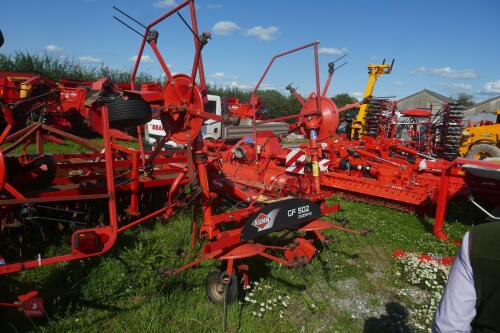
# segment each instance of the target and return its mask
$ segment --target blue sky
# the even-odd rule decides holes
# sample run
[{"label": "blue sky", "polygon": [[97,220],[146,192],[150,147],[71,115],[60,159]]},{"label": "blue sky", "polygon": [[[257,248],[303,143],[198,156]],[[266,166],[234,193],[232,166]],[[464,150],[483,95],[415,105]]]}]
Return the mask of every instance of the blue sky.
[{"label": "blue sky", "polygon": [[[459,0],[439,1],[422,0],[366,1],[299,1],[261,0],[243,1],[204,0],[196,2],[200,31],[212,31],[213,38],[204,49],[205,72],[208,80],[223,86],[235,85],[245,88],[253,86],[260,76],[270,58],[275,54],[315,40],[321,40],[320,66],[322,83],[326,80],[326,64],[346,52],[348,64],[336,73],[329,95],[345,92],[358,96],[363,91],[367,78],[366,64],[396,58],[395,66],[391,75],[381,77],[375,89],[375,96],[391,96],[402,97],[425,88],[433,90],[448,96],[462,92],[472,94],[479,100],[500,94],[500,1],[492,0],[463,1]],[[133,63],[130,59],[137,53],[140,41],[138,36],[112,19],[114,4],[146,24],[169,9],[177,1],[173,0],[110,1],[106,0],[67,0],[25,1],[3,0],[0,12],[0,28],[4,33],[6,41],[0,52],[8,54],[16,50],[25,50],[76,59],[89,66],[95,66],[101,63],[129,71]],[[312,49],[278,60],[266,79],[264,87],[282,89],[293,81],[303,95],[314,89],[313,63]],[[193,52],[191,35],[177,17],[173,17],[157,26],[160,35],[158,43],[168,63],[174,72],[189,72]],[[141,70],[159,77],[161,70],[151,50],[147,48]]]}]

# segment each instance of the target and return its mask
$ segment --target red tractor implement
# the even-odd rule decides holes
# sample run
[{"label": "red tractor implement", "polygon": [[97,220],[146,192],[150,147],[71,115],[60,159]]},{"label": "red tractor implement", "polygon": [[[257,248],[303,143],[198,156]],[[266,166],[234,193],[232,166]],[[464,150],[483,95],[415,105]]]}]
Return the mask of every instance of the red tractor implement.
[{"label": "red tractor implement", "polygon": [[[228,157],[226,164],[220,162],[221,154],[208,151],[217,142],[203,142],[200,133],[204,120],[226,121],[222,117],[206,112],[206,90],[201,51],[211,37],[209,32],[199,34],[194,1],[186,0],[146,26],[138,56],[131,75],[130,89],[116,89],[105,80],[96,83],[98,93],[86,96],[66,82],[66,92],[75,100],[67,100],[67,105],[84,108],[99,125],[102,132],[103,144],[98,144],[38,121],[16,132],[15,107],[1,107],[6,124],[0,135],[0,202],[1,210],[0,274],[14,273],[22,270],[104,254],[114,246],[119,233],[157,216],[169,217],[177,208],[193,204],[192,244],[203,241],[202,251],[196,260],[175,270],[161,270],[166,275],[178,273],[207,260],[221,260],[222,269],[208,275],[206,281],[208,297],[216,303],[234,300],[237,292],[237,274],[241,274],[248,285],[248,257],[260,256],[290,267],[298,267],[309,263],[322,245],[327,246],[328,240],[321,231],[334,228],[354,233],[361,233],[321,219],[326,214],[338,210],[338,205],[327,207],[320,186],[318,169],[314,167],[304,175],[285,177],[285,186],[281,185],[281,175],[285,169],[281,164],[286,152],[275,138],[256,131],[252,142],[241,142],[239,148],[257,161],[256,165],[241,162],[241,158]],[[195,51],[191,74],[172,74],[156,44],[159,34],[152,28],[184,7],[189,7]],[[145,152],[141,144],[139,150],[124,147],[113,140],[111,130],[137,126],[139,138],[142,126],[151,119],[153,113],[158,114],[167,133],[154,151]],[[155,86],[137,90],[134,80],[146,42],[150,45],[167,78],[165,85],[159,89]],[[46,154],[44,143],[48,137],[71,141],[82,147],[83,153]],[[306,152],[314,162],[320,153],[316,142],[317,108],[304,115],[313,121],[305,123],[311,142]],[[65,239],[56,235],[69,235],[71,248],[68,253],[51,256],[46,253],[47,245]],[[260,186],[238,183],[237,174],[228,166],[237,162],[241,172]],[[223,198],[240,203],[240,208],[227,211],[220,209]],[[170,151],[161,149],[168,139],[184,145],[185,149]],[[281,244],[265,243],[268,235],[282,236]],[[307,46],[314,46],[316,70],[318,65],[316,41]],[[19,302],[26,304],[37,295],[30,295]],[[35,144],[36,154],[28,153],[28,146]],[[203,217],[200,224],[196,217],[200,208]],[[53,95],[56,101],[61,92],[55,88]],[[253,110],[258,99],[252,99]],[[93,98],[97,104],[88,103]],[[255,119],[257,111],[250,115]],[[260,175],[264,167],[266,175]]]},{"label": "red tractor implement", "polygon": [[[290,267],[295,267],[308,264],[318,251],[314,244],[314,238],[324,243],[327,239],[320,231],[333,228],[346,229],[341,226],[321,220],[322,216],[330,211],[323,202],[319,182],[319,174],[313,170],[313,182],[310,195],[305,198],[273,197],[273,190],[263,184],[285,170],[266,171],[266,175],[261,174],[267,159],[274,164],[279,157],[282,148],[273,138],[257,131],[254,126],[253,140],[241,142],[226,153],[225,160],[221,162],[217,154],[209,153],[209,148],[217,150],[218,142],[204,143],[200,136],[201,128],[206,119],[224,122],[224,118],[205,111],[206,90],[201,51],[211,37],[210,33],[198,33],[194,1],[184,1],[162,16],[145,26],[143,38],[131,78],[133,88],[135,75],[146,43],[151,47],[167,78],[166,83],[161,94],[163,101],[160,118],[167,135],[162,141],[170,140],[187,146],[187,168],[186,175],[191,185],[199,188],[199,198],[194,210],[201,208],[203,219],[199,226],[193,218],[192,239],[194,244],[197,239],[205,241],[201,252],[196,260],[176,269],[160,269],[163,275],[177,274],[206,260],[217,260],[222,262],[222,269],[208,275],[206,282],[208,296],[213,302],[220,303],[235,301],[237,293],[237,274],[242,274],[244,283],[248,284],[248,265],[245,260],[251,257],[260,256]],[[189,7],[195,51],[191,75],[180,74],[172,75],[157,45],[159,34],[153,27],[188,5]],[[284,231],[288,234],[295,232],[303,235],[285,239],[283,245],[267,245],[265,236]],[[219,212],[217,204],[225,195],[240,203],[242,207],[231,211]],[[311,151],[317,150],[314,124],[308,129],[311,134]],[[317,53],[317,42],[281,54],[286,54],[314,45],[316,70],[318,66]],[[136,91],[144,100],[155,102],[152,96]],[[280,257],[268,251],[281,252]],[[163,144],[159,144],[155,151],[160,151]],[[179,14],[185,25],[190,25]],[[252,115],[255,125],[256,111]],[[317,115],[317,109],[309,115]],[[223,143],[221,148],[229,148]],[[251,98],[253,104],[257,99]]]},{"label": "red tractor implement", "polygon": [[[13,112],[15,129],[19,129],[35,122],[40,122],[76,134],[85,134],[90,131],[96,132],[101,135],[103,134],[101,115],[103,106],[123,98],[123,88],[129,88],[121,84],[115,84],[108,78],[103,77],[95,81],[76,81],[63,79],[57,82],[51,80],[38,75],[12,72],[0,72],[0,101],[3,105],[2,108],[10,108]],[[136,139],[122,130],[110,128],[109,133],[113,138],[130,141]],[[140,85],[141,91],[157,91],[162,88],[155,84],[151,83]],[[2,127],[7,126],[5,120]]]},{"label": "red tractor implement", "polygon": [[[142,152],[122,146],[112,141],[109,135],[109,124],[119,127],[123,111],[132,103],[146,115],[151,110],[143,101],[130,100],[125,104],[121,101],[102,108],[103,144],[99,145],[42,123],[36,123],[9,135],[7,127],[2,134],[0,153],[0,197],[2,229],[1,251],[5,264],[0,266],[0,275],[43,265],[103,254],[113,246],[118,233],[151,217],[172,210],[165,206],[171,195],[176,195],[175,189],[183,182],[183,171],[186,161],[186,155],[164,151],[151,159]],[[66,154],[44,154],[44,134],[71,141],[91,152]],[[71,233],[71,253],[54,257],[46,257],[44,250],[46,243],[56,231],[62,234]],[[36,144],[37,154],[27,154],[27,146]],[[137,126],[143,122],[144,118],[128,118],[129,123],[136,121]],[[17,148],[23,149],[20,154],[13,154]],[[146,163],[151,166],[147,173],[144,171]]]},{"label": "red tractor implement", "polygon": [[[461,167],[466,161],[450,162],[442,158],[436,158],[421,152],[413,145],[390,136],[395,132],[394,122],[395,104],[383,99],[372,98],[369,94],[359,105],[366,105],[363,119],[357,119],[358,124],[363,123],[363,135],[358,135],[358,139],[349,139],[349,133],[337,134],[338,111],[334,103],[326,99],[320,104],[321,110],[317,121],[320,125],[318,135],[322,150],[319,161],[322,167],[321,185],[327,189],[357,200],[385,205],[393,208],[410,212],[430,213],[432,207],[437,207],[435,223],[435,235],[442,239],[448,239],[442,228],[447,201],[457,195],[466,195],[470,193],[478,193],[491,200],[491,193],[498,193],[499,185],[498,180],[484,179],[464,172]],[[460,119],[460,108],[452,104],[444,106],[434,122],[436,128],[440,127],[438,143],[443,143],[442,155],[451,158],[451,147],[456,141],[456,127]],[[311,104],[315,103],[315,93],[310,94],[306,101],[293,89],[291,91],[302,105],[301,114],[307,114]],[[297,159],[290,165],[290,169],[300,173],[310,161]],[[305,132],[305,125],[299,120],[296,127],[301,133]],[[484,168],[499,168],[497,164],[483,164]],[[372,69],[367,89],[374,84]]]}]

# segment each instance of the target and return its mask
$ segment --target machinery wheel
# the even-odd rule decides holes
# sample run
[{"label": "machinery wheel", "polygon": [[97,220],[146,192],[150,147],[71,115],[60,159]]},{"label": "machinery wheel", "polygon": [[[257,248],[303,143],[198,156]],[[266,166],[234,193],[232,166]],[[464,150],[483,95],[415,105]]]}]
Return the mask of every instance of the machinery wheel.
[{"label": "machinery wheel", "polygon": [[108,104],[109,124],[111,128],[121,129],[129,127],[134,127],[140,125],[144,125],[152,119],[152,114],[149,105],[141,99],[133,99],[131,100],[117,100]]},{"label": "machinery wheel", "polygon": [[[237,276],[234,274],[230,277],[226,274],[216,270],[208,274],[205,283],[206,290],[208,298],[215,304],[224,304],[224,299],[226,296],[226,304],[230,304],[238,299],[238,285]],[[226,295],[224,291],[228,292]]]},{"label": "machinery wheel", "polygon": [[480,160],[491,157],[500,158],[500,149],[494,145],[492,144],[477,144],[472,147],[467,154],[466,157],[471,159]]}]

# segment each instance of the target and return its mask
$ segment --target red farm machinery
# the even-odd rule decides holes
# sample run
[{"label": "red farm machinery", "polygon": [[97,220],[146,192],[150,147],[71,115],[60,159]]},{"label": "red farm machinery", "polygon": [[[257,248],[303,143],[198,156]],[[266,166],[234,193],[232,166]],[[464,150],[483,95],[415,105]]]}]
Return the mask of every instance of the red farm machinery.
[{"label": "red farm machinery", "polygon": [[[86,134],[90,131],[103,135],[101,115],[101,107],[116,100],[123,99],[123,89],[129,88],[128,84],[120,84],[112,82],[109,78],[100,78],[94,81],[78,81],[61,79],[57,82],[37,74],[12,72],[0,72],[0,103],[13,112],[13,122],[4,118],[0,124],[4,128],[9,125],[14,129],[21,129],[33,123],[38,122],[75,134]],[[134,140],[134,138],[126,132],[127,128],[120,130],[111,127],[109,134],[116,139],[127,140]],[[161,86],[156,83],[136,85],[141,90],[161,90]]]},{"label": "red farm machinery", "polygon": [[[408,126],[411,144],[395,136],[394,103],[372,96],[376,79],[392,70],[393,64],[369,64],[369,81],[362,101],[339,109],[326,95],[335,71],[335,64],[329,64],[328,78],[321,91],[317,41],[281,53],[272,58],[254,89],[248,105],[232,99],[229,104],[238,106],[226,117],[209,112],[202,53],[212,34],[199,32],[194,0],[185,0],[145,26],[117,8],[124,15],[144,28],[143,33],[114,17],[141,36],[141,42],[128,87],[103,79],[90,83],[62,81],[58,84],[37,76],[25,75],[20,81],[12,80],[19,73],[8,73],[0,78],[4,126],[0,135],[0,202],[1,210],[0,275],[50,264],[100,255],[112,248],[120,232],[155,217],[169,218],[180,206],[193,209],[191,244],[202,248],[194,261],[177,268],[158,270],[164,276],[177,274],[208,260],[219,260],[221,268],[207,275],[206,284],[209,298],[216,303],[227,303],[237,299],[239,282],[249,285],[249,258],[258,256],[291,268],[307,265],[322,246],[328,247],[329,240],[323,232],[328,229],[338,229],[351,233],[363,234],[367,232],[348,229],[345,225],[324,221],[323,216],[339,210],[339,205],[326,206],[325,198],[335,193],[408,211],[421,211],[437,204],[434,234],[442,239],[447,239],[443,226],[446,203],[453,195],[480,192],[498,196],[498,181],[475,176],[470,170],[475,166],[499,169],[496,164],[458,159],[452,161],[432,156],[415,144],[415,127]],[[288,87],[302,106],[300,113],[267,120],[257,111],[262,109],[256,92],[276,59],[307,48],[314,49],[315,89],[305,100],[293,87]],[[192,33],[195,53],[189,74],[173,74],[158,46],[159,32],[153,28],[174,14],[178,15]],[[234,124],[242,119],[251,120],[254,133],[233,144],[215,140],[202,140],[201,129],[206,120]],[[151,48],[166,77],[165,85],[137,86],[135,79],[146,44]],[[273,133],[258,130],[257,124],[298,119],[292,130],[297,130],[308,139],[296,147],[284,147]],[[83,116],[102,137],[102,145],[66,132],[69,110]],[[145,150],[142,141],[142,126],[155,117],[159,118],[165,134],[151,151]],[[442,138],[438,141],[447,149],[455,143],[456,128],[447,128],[451,120],[459,119],[458,108],[450,106],[441,120]],[[44,142],[71,141],[87,152],[44,154]],[[45,253],[46,244],[64,239],[61,235],[69,236],[71,248],[66,254],[51,257]],[[136,128],[140,149],[128,148],[114,140],[123,136],[126,128]],[[357,117],[339,133],[339,114],[353,108],[359,108]],[[163,150],[166,141],[174,141],[181,149]],[[179,14],[186,6],[190,15],[190,24]],[[37,296],[31,293],[22,297],[21,304]],[[33,115],[25,127],[18,125]]]},{"label": "red farm machinery", "polygon": [[[200,135],[203,122],[207,119],[223,122],[228,120],[205,111],[207,99],[202,57],[202,50],[211,37],[210,33],[199,33],[194,1],[186,0],[144,27],[140,49],[131,76],[130,89],[111,89],[118,95],[110,100],[101,98],[105,92],[96,94],[94,109],[96,122],[93,126],[102,134],[103,144],[98,144],[39,121],[17,130],[15,118],[17,102],[3,104],[2,111],[6,124],[0,136],[0,197],[2,229],[0,274],[7,274],[51,264],[101,255],[113,247],[119,233],[156,216],[167,218],[179,207],[190,205],[193,209],[192,244],[204,242],[198,258],[187,265],[174,269],[159,269],[163,275],[176,274],[209,259],[221,261],[221,268],[207,277],[207,294],[213,302],[220,303],[235,300],[240,281],[247,285],[249,265],[245,260],[256,255],[292,268],[307,265],[318,251],[318,246],[327,246],[328,238],[321,232],[327,229],[338,229],[353,233],[366,233],[348,229],[343,225],[321,220],[322,216],[338,210],[338,205],[327,207],[325,200],[327,193],[322,191],[317,160],[322,152],[317,143],[319,95],[318,41],[287,52],[283,55],[310,47],[314,48],[317,89],[317,98],[306,113],[289,117],[300,118],[310,142],[303,149],[314,165],[303,174],[287,174],[285,164],[287,152],[275,137],[255,129],[253,136],[231,147],[219,142],[203,141]],[[176,13],[192,32],[195,52],[190,75],[172,74],[157,44],[159,34],[153,27]],[[140,140],[140,149],[131,149],[117,143],[111,134],[113,130],[136,127],[138,135],[142,134],[141,127],[152,118],[152,112],[159,116],[166,134],[153,151],[145,151]],[[136,89],[135,78],[146,43],[152,49],[167,78],[161,89]],[[50,154],[44,153],[44,143],[49,137],[53,141],[68,140],[90,152]],[[45,251],[46,243],[64,239],[60,234],[69,235],[71,247],[68,253],[50,257]],[[257,118],[258,98],[251,98],[252,110],[242,110],[239,116]],[[161,149],[167,140],[172,140],[185,148],[172,151]],[[224,200],[237,201],[239,208],[225,211],[220,204]],[[284,234],[280,244],[266,242],[267,234]],[[190,25],[178,12],[186,6],[190,10]],[[49,93],[55,104],[61,103],[59,90]],[[24,302],[35,297],[35,292],[21,297]],[[32,101],[51,104],[44,96]],[[81,97],[73,103],[86,106]],[[33,145],[36,150],[33,154],[28,148]],[[199,210],[202,216],[201,222],[197,217]]]},{"label": "red farm machinery", "polygon": [[[394,61],[390,64],[381,64],[369,64],[368,69],[369,77],[363,100],[340,109],[329,99],[325,97],[328,85],[324,89],[321,97],[318,138],[322,151],[318,161],[322,171],[321,184],[324,188],[352,199],[379,204],[409,212],[428,213],[436,206],[434,234],[441,239],[448,240],[443,228],[447,201],[458,195],[467,195],[473,193],[498,204],[499,179],[479,177],[477,172],[471,173],[471,167],[498,170],[500,165],[489,162],[476,162],[463,159],[456,159],[462,115],[460,105],[447,104],[432,118],[422,110],[408,110],[402,114],[412,117],[413,123],[404,125],[410,136],[410,141],[396,137],[397,126],[396,103],[383,98],[376,98],[372,96],[376,80],[380,75],[391,73]],[[291,172],[302,172],[307,165],[313,163],[304,158],[300,149],[293,149],[286,164]],[[305,101],[295,89],[289,89],[302,105],[301,114],[307,114],[316,99],[314,92]],[[339,125],[339,113],[353,108],[358,108],[357,115],[347,124]],[[304,134],[304,124],[299,120],[295,128]],[[330,64],[328,84],[334,72],[334,66]],[[415,132],[427,130],[427,135],[419,135]],[[417,122],[414,118],[425,118],[430,120]],[[437,152],[438,158],[431,152]]]}]

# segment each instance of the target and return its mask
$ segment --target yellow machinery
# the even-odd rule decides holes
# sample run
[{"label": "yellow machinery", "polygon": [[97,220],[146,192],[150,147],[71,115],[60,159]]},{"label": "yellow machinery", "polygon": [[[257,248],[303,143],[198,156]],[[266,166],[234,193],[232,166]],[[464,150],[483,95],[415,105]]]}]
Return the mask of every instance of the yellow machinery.
[{"label": "yellow machinery", "polygon": [[[368,72],[369,76],[368,81],[363,97],[363,101],[367,101],[372,95],[376,81],[380,75],[385,74],[389,74],[393,69],[394,59],[391,64],[385,64],[385,58],[382,64],[368,64]],[[369,103],[365,103],[359,106],[359,111],[351,126],[351,139],[359,139],[363,133],[363,129],[365,124],[365,118]]]},{"label": "yellow machinery", "polygon": [[500,158],[500,110],[496,110],[496,123],[488,125],[469,127],[465,128],[461,138],[459,150],[460,155],[468,158],[480,160],[486,158]]}]

